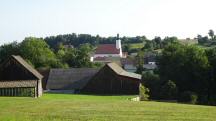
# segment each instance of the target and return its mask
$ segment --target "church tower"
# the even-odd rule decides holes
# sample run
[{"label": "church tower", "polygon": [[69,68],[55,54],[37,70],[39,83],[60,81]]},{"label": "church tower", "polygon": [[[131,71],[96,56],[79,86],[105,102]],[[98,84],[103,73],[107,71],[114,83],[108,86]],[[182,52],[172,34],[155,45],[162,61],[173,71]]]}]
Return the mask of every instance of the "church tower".
[{"label": "church tower", "polygon": [[119,37],[119,34],[117,34],[116,46],[117,50],[118,48],[120,52],[119,54],[121,58],[122,56],[122,50],[121,41]]}]

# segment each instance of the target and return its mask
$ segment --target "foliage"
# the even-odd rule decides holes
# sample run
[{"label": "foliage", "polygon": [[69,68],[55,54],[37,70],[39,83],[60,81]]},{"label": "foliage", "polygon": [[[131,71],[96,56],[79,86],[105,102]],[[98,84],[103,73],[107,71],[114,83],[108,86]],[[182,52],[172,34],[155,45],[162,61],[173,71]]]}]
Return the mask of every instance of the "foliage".
[{"label": "foliage", "polygon": [[186,91],[182,93],[181,94],[178,100],[180,102],[188,103],[195,104],[197,103],[197,101],[198,97],[196,93],[190,91]]},{"label": "foliage", "polygon": [[209,70],[209,60],[206,54],[205,50],[195,46],[191,46],[185,45],[185,46],[178,44],[173,44],[166,47],[163,52],[162,55],[159,60],[159,68],[160,76],[162,80],[174,80],[177,87],[178,87],[179,93],[179,94],[185,91],[191,91],[197,93],[199,97],[199,95],[211,95],[208,90],[210,89],[208,85],[210,85]]},{"label": "foliage", "polygon": [[171,80],[167,81],[164,85],[163,84],[160,91],[161,99],[172,100],[176,99],[177,95],[177,92],[178,90],[175,83],[172,81]]},{"label": "foliage", "polygon": [[169,45],[171,44],[178,43],[179,43],[178,40],[178,38],[176,37],[165,37],[163,40],[159,37],[155,37],[154,39],[150,41],[151,40],[147,40],[144,42],[146,42],[143,48],[142,49],[142,50],[149,51],[160,49],[164,48]]},{"label": "foliage", "polygon": [[2,62],[6,59],[12,55],[20,55],[30,64],[36,68],[58,68],[79,67],[99,67],[102,65],[98,64],[94,64],[90,62],[90,54],[93,50],[93,47],[89,44],[83,44],[81,45],[77,48],[66,48],[61,44],[58,45],[57,50],[56,52],[51,50],[46,42],[41,38],[28,37],[30,38],[26,38],[20,43],[15,42],[8,44],[7,44],[0,46],[0,62]]},{"label": "foliage", "polygon": [[208,36],[209,35],[211,38],[211,40],[214,40],[215,37],[214,32],[213,30],[209,30]]},{"label": "foliage", "polygon": [[[88,44],[83,44],[85,45],[80,45],[80,47],[78,48],[71,48],[65,49],[65,53],[61,55],[64,57],[62,57],[62,61],[66,63],[71,67],[79,68],[82,67],[92,67],[94,66],[92,62],[90,62],[90,57],[89,52],[91,52],[93,48]],[[96,65],[98,65],[97,63]]]},{"label": "foliage", "polygon": [[[199,44],[205,46],[209,46],[216,45],[216,35],[215,35],[213,30],[211,28],[208,33],[209,34],[203,37],[201,36],[203,35],[199,35],[197,36],[198,42]],[[210,36],[210,40],[209,38]]]},{"label": "foliage", "polygon": [[136,64],[137,68],[136,73],[141,74],[142,74],[142,73],[144,70],[143,66],[144,62],[143,60],[144,58],[144,52],[143,51],[139,51],[136,57],[135,56],[136,60]]},{"label": "foliage", "polygon": [[160,79],[159,75],[157,75],[153,73],[149,72],[146,72],[142,74],[142,84],[143,84],[150,90],[149,95],[150,95],[150,99],[160,99],[160,90],[162,83]]},{"label": "foliage", "polygon": [[43,67],[58,67],[58,61],[55,56],[55,55],[49,48],[49,47],[43,39],[30,37],[29,38],[25,38],[25,39],[20,45],[20,50],[21,56],[27,60],[29,60],[36,68]]},{"label": "foliage", "polygon": [[12,55],[19,55],[20,53],[19,48],[19,44],[17,42],[13,42],[9,44],[7,44],[0,46],[0,63],[1,63],[6,59],[10,57]]},{"label": "foliage", "polygon": [[[106,37],[101,37],[98,35],[94,36],[87,34],[77,34],[73,33],[71,34],[60,35],[47,37],[46,36],[45,40],[51,48],[55,50],[56,51],[58,50],[58,46],[61,44],[66,45],[73,45],[75,47],[79,47],[80,45],[89,43],[90,45],[95,46],[99,44],[112,44],[116,42],[117,37],[110,37],[104,38]],[[135,37],[125,37],[119,38],[122,40],[122,44],[129,43],[143,43],[143,42],[148,39],[144,36],[139,36]]]},{"label": "foliage", "polygon": [[140,84],[139,91],[140,102],[141,101],[148,100],[149,96],[149,89],[147,88],[142,84]]}]

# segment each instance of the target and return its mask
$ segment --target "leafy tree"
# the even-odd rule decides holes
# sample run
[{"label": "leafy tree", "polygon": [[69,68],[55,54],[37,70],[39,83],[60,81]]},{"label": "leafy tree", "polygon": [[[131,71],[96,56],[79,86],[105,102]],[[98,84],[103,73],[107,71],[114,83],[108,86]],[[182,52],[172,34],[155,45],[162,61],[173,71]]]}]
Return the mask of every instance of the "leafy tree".
[{"label": "leafy tree", "polygon": [[[66,49],[65,53],[63,58],[64,62],[68,63],[69,66],[72,67],[78,68],[83,67],[92,67],[95,65],[91,62],[90,61],[90,54],[93,50],[92,46],[88,44],[83,44],[82,46],[81,44],[79,48],[72,48]],[[97,63],[96,65],[98,65]]]},{"label": "leafy tree", "polygon": [[30,38],[25,38],[25,39],[20,45],[20,52],[22,56],[23,57],[27,60],[31,62],[35,67],[35,68],[44,67],[49,67],[47,68],[53,67],[57,67],[62,66],[57,64],[60,64],[56,58],[54,53],[51,51],[49,47],[43,39],[39,38],[29,37]]},{"label": "leafy tree", "polygon": [[162,43],[163,47],[165,47],[171,44],[178,43],[178,38],[176,37],[165,37]]},{"label": "leafy tree", "polygon": [[198,97],[196,93],[189,91],[185,91],[181,93],[178,99],[179,102],[189,103],[192,104],[196,104],[198,99]]},{"label": "leafy tree", "polygon": [[140,101],[148,100],[149,96],[149,89],[147,88],[142,84],[140,84],[139,91],[140,95],[139,93]]},{"label": "leafy tree", "polygon": [[156,42],[155,43],[155,47],[156,49],[160,49],[162,46],[162,39],[159,37],[155,37],[152,41]]},{"label": "leafy tree", "polygon": [[208,61],[208,59],[204,50],[198,47],[194,46],[185,46],[178,44],[173,44],[166,46],[162,53],[162,55],[159,60],[159,68],[160,76],[162,80],[175,80],[175,82],[179,90],[179,92],[182,92],[187,90],[195,92],[198,94],[202,95],[203,94],[207,94],[206,92],[206,88],[208,84],[208,80],[207,82],[208,76],[207,71],[209,66]]},{"label": "leafy tree", "polygon": [[6,59],[10,57],[12,55],[19,55],[20,53],[19,48],[19,44],[17,42],[13,42],[9,44],[7,44],[0,46],[0,63],[1,63]]},{"label": "leafy tree", "polygon": [[159,92],[160,92],[160,89],[163,82],[161,81],[159,75],[157,75],[153,73],[149,72],[146,72],[142,74],[142,84],[144,85],[150,90],[149,94],[151,99],[160,99],[160,95],[161,96]]},{"label": "leafy tree", "polygon": [[211,38],[211,40],[214,40],[215,34],[214,36],[214,32],[211,28],[211,30],[209,30],[208,34]]},{"label": "leafy tree", "polygon": [[136,65],[137,69],[136,73],[141,74],[142,74],[142,73],[144,70],[143,63],[144,65],[144,52],[143,51],[139,51],[136,57],[135,56],[136,60]]},{"label": "leafy tree", "polygon": [[147,40],[143,48],[143,50],[149,50],[149,51],[154,49],[154,45],[153,45],[152,41]]},{"label": "leafy tree", "polygon": [[172,81],[171,80],[167,81],[161,88],[161,91],[160,92],[161,96],[159,96],[163,99],[170,99],[168,100],[176,99],[177,95],[177,87],[175,83]]},{"label": "leafy tree", "polygon": [[208,42],[209,41],[208,36],[203,37],[200,35],[197,36],[198,42],[199,44],[203,44]]},{"label": "leafy tree", "polygon": [[211,103],[212,103],[216,101],[216,97],[215,99],[216,93],[216,76],[215,78],[216,72],[216,48],[210,48],[212,49],[207,49],[206,52],[210,66],[209,67],[209,72],[208,76],[209,74],[207,89],[207,99],[212,101],[208,102]]}]

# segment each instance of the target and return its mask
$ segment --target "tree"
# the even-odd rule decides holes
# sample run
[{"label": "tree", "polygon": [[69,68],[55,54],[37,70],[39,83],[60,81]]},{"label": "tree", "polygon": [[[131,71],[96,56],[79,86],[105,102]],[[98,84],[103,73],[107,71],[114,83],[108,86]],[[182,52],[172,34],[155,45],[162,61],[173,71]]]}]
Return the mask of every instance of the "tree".
[{"label": "tree", "polygon": [[156,45],[156,49],[160,49],[162,46],[162,39],[160,37],[156,37],[151,41],[154,41]]},{"label": "tree", "polygon": [[216,102],[215,104],[216,100],[216,76],[215,78],[216,72],[216,48],[210,48],[212,49],[207,49],[206,52],[210,66],[209,67],[209,71],[208,76],[209,74],[207,89],[208,96],[207,94],[207,99],[211,101],[209,101],[210,104],[214,104],[215,106]]},{"label": "tree", "polygon": [[79,67],[92,67],[93,65],[92,61],[91,63],[90,60],[90,54],[93,50],[93,47],[89,44],[85,44],[81,45],[78,49],[78,52],[76,57],[78,58],[76,58],[79,64],[78,63]]},{"label": "tree", "polygon": [[177,95],[177,87],[175,83],[172,81],[171,80],[167,81],[161,88],[160,93],[161,96],[159,96],[163,99],[170,100],[176,99]]},{"label": "tree", "polygon": [[149,89],[147,88],[142,84],[140,84],[139,91],[139,95],[140,101],[148,100],[149,96]]},{"label": "tree", "polygon": [[214,32],[211,28],[211,30],[209,30],[208,34],[211,38],[211,40],[214,40],[215,34],[214,36]]},{"label": "tree", "polygon": [[135,56],[136,60],[136,66],[137,68],[136,73],[141,74],[142,74],[142,73],[144,70],[143,63],[144,65],[144,53],[145,52],[142,51],[138,52],[138,53],[136,57]]},{"label": "tree", "polygon": [[94,66],[92,62],[90,62],[90,54],[93,50],[92,46],[88,44],[82,44],[84,45],[80,45],[79,48],[72,48],[66,49],[65,54],[63,58],[64,62],[69,63],[67,64],[71,67],[79,68],[84,67],[92,67]]},{"label": "tree", "polygon": [[178,38],[176,37],[165,37],[163,41],[162,42],[163,47],[165,47],[171,44],[178,43]]},{"label": "tree", "polygon": [[153,50],[154,49],[154,45],[153,45],[152,41],[147,40],[143,48],[144,49],[149,50]]},{"label": "tree", "polygon": [[157,75],[153,73],[149,72],[146,72],[142,74],[142,81],[141,83],[147,88],[150,90],[149,94],[151,99],[161,99],[160,96],[161,96],[159,92],[160,92],[160,89],[163,82],[161,81],[159,75]]},{"label": "tree", "polygon": [[17,42],[14,42],[0,46],[0,63],[1,63],[6,59],[10,57],[12,55],[19,55],[20,53],[19,48],[19,44]]},{"label": "tree", "polygon": [[208,42],[209,41],[208,36],[203,37],[200,35],[197,36],[198,42],[199,44],[203,44]]},{"label": "tree", "polygon": [[47,68],[54,67],[61,67],[61,63],[57,60],[55,54],[51,51],[49,47],[43,39],[39,38],[29,37],[30,38],[25,38],[25,39],[20,45],[20,52],[21,56],[32,63],[35,67],[35,68],[44,67],[49,67]]},{"label": "tree", "polygon": [[179,92],[187,91],[191,91],[196,93],[200,95],[207,94],[206,90],[208,86],[208,75],[208,70],[209,66],[208,59],[204,50],[204,49],[195,46],[191,46],[185,45],[185,46],[178,44],[172,44],[165,47],[159,60],[159,68],[160,76],[162,80],[174,80],[179,90]]}]

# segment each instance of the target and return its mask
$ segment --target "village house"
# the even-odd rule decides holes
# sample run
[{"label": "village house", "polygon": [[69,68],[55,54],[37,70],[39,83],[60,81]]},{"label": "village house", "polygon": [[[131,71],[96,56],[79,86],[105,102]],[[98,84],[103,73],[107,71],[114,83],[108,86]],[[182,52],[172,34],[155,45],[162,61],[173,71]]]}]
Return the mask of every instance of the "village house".
[{"label": "village house", "polygon": [[[156,61],[156,56],[158,56],[154,53],[150,52],[146,52],[144,55],[143,62],[143,68],[147,71],[151,71],[157,68]],[[135,56],[128,56],[128,58],[122,58],[121,60],[121,64],[123,68],[127,71],[132,72],[136,72],[137,68],[137,66],[136,68],[137,64],[136,61]]]},{"label": "village house", "polygon": [[24,59],[19,56],[14,56],[15,55],[12,56],[0,65],[0,96],[27,96],[38,97],[42,96],[42,84],[41,79],[42,81],[43,76],[39,73],[24,60]]}]

